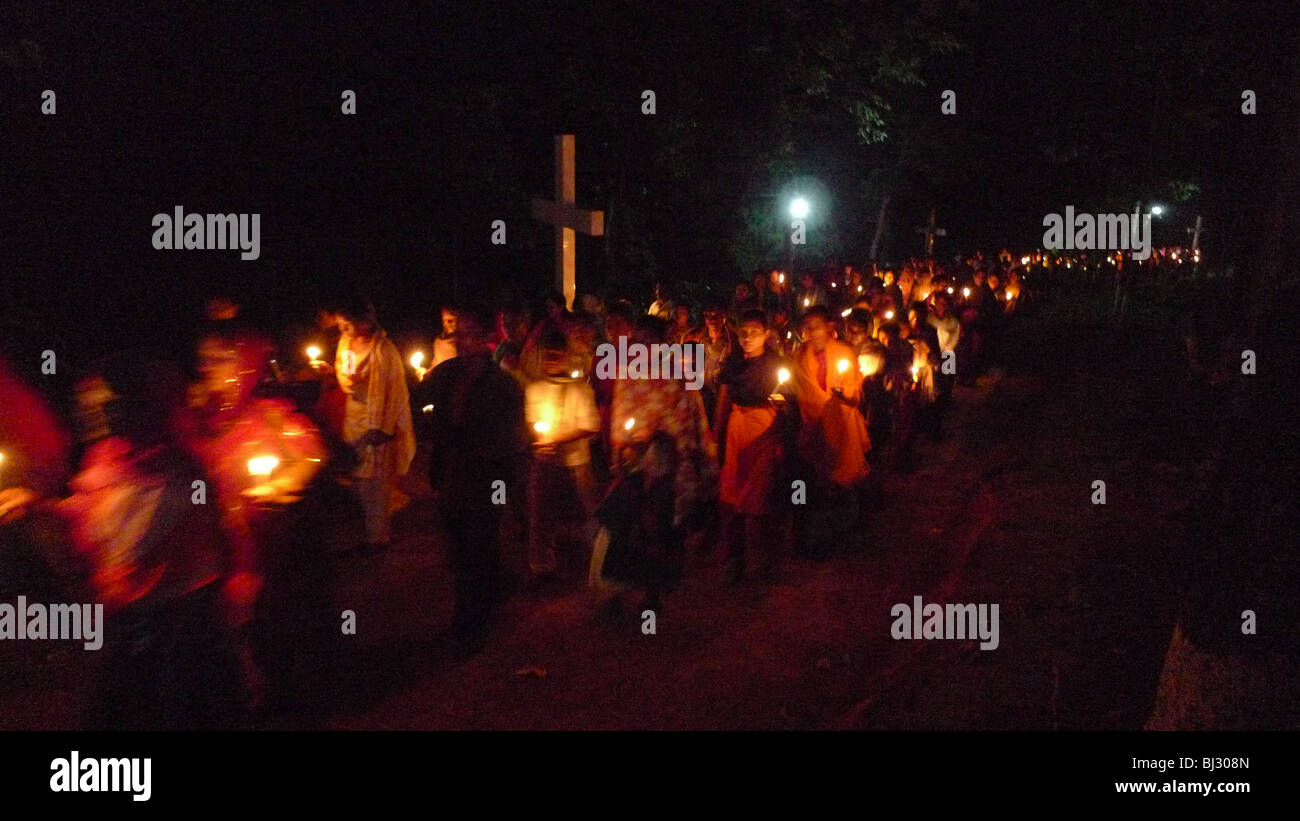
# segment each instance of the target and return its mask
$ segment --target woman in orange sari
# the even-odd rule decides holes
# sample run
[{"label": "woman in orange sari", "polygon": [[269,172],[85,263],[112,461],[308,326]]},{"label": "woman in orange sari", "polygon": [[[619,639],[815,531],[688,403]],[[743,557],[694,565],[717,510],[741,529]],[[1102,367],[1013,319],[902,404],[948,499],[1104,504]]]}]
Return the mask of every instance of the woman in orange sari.
[{"label": "woman in orange sari", "polygon": [[794,374],[802,423],[798,439],[799,454],[814,468],[819,485],[831,484],[843,489],[854,489],[866,478],[868,471],[866,457],[870,444],[865,422],[857,407],[861,397],[861,375],[857,366],[857,356],[852,346],[831,337],[832,323],[826,308],[814,305],[805,315],[803,322],[804,342],[796,352]]}]

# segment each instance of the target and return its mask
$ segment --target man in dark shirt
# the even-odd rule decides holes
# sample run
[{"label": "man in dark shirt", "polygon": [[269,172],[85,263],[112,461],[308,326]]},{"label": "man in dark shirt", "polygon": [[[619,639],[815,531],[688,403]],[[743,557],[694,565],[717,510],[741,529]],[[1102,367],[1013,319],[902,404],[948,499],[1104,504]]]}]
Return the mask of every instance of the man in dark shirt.
[{"label": "man in dark shirt", "polygon": [[523,393],[517,382],[493,363],[490,343],[495,323],[491,311],[482,306],[467,306],[460,312],[456,336],[458,356],[444,363],[427,381],[426,403],[433,405],[430,481],[442,510],[449,553],[455,576],[455,601],[451,632],[459,656],[469,656],[483,648],[491,614],[500,594],[500,564],[499,527],[502,515],[510,505],[522,505],[525,495],[519,472],[530,445],[525,426]]}]

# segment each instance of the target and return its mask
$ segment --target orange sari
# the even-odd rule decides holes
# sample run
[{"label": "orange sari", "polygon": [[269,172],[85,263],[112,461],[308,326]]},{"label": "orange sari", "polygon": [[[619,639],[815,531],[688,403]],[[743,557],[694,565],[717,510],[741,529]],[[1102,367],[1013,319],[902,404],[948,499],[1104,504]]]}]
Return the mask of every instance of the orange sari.
[{"label": "orange sari", "polygon": [[[826,347],[827,385],[823,390],[817,379],[818,365],[816,355],[809,344],[801,345],[794,355],[794,372],[802,421],[797,446],[802,457],[815,467],[819,478],[849,488],[865,479],[868,473],[866,454],[871,447],[865,421],[857,409],[861,396],[862,377],[858,370],[856,353],[849,345],[837,340],[829,340]],[[851,405],[841,401],[830,392],[838,387]],[[848,362],[846,370],[840,373],[839,362]]]}]

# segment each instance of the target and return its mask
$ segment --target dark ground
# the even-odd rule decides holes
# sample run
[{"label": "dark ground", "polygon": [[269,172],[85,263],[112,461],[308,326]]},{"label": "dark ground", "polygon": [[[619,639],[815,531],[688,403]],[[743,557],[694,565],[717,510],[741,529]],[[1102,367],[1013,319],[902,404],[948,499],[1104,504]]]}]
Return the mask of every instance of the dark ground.
[{"label": "dark ground", "polygon": [[[621,627],[598,623],[583,584],[586,557],[570,556],[565,585],[548,595],[518,594],[510,601],[485,651],[458,665],[431,638],[449,622],[451,582],[418,462],[408,489],[416,498],[398,517],[396,543],[382,556],[338,556],[336,608],[357,611],[358,635],[332,638],[341,648],[309,700],[332,706],[275,717],[271,727],[363,729],[620,729],[755,728],[966,729],[1137,729],[1150,713],[1175,614],[1173,577],[1186,541],[1183,520],[1202,456],[1197,424],[1202,410],[1190,403],[1177,337],[1167,320],[1135,318],[1120,327],[1021,317],[1003,340],[999,366],[971,388],[959,388],[945,441],[924,444],[918,470],[885,478],[885,503],[871,525],[869,552],[815,563],[792,558],[780,583],[723,588],[716,553],[694,557],[684,588],[666,600],[655,635],[642,635],[632,614]],[[89,653],[64,649],[0,683],[0,728],[75,728],[88,674]],[[889,607],[920,594],[926,602],[979,602],[1000,604],[1000,647],[987,652],[971,642],[891,640]],[[1093,480],[1107,482],[1107,505],[1090,504]],[[522,545],[508,547],[515,572],[523,570]]]}]

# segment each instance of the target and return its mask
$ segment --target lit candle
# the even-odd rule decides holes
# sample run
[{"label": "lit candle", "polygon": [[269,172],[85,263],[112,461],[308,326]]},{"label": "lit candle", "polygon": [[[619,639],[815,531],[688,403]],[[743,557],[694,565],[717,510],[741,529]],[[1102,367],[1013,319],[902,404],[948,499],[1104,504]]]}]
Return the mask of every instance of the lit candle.
[{"label": "lit candle", "polygon": [[318,362],[321,354],[321,348],[314,346],[310,346],[305,350],[311,363],[315,363]]},{"label": "lit candle", "polygon": [[850,362],[846,358],[838,361],[837,369],[840,374],[846,373],[850,366]]},{"label": "lit candle", "polygon": [[577,379],[581,377],[581,372],[577,370],[571,371],[571,378]]},{"label": "lit candle", "polygon": [[894,312],[891,310],[887,310],[885,313],[885,318],[888,320],[892,320],[894,317]]},{"label": "lit candle", "polygon": [[550,432],[551,426],[550,422],[543,420],[534,423],[533,427],[536,432],[542,435],[546,435]]},{"label": "lit candle", "polygon": [[279,464],[278,458],[271,456],[260,456],[249,460],[248,464],[248,468],[250,475],[257,476],[269,476]]},{"label": "lit candle", "polygon": [[1008,301],[1012,300],[1013,296],[1013,292],[1010,290],[1005,291],[1005,296]]},{"label": "lit candle", "polygon": [[946,289],[949,294],[953,294],[954,292],[954,288],[950,286]]},{"label": "lit candle", "polygon": [[804,298],[803,303],[804,307],[809,307],[810,305],[810,299],[808,298]]},{"label": "lit candle", "polygon": [[857,292],[861,293],[864,290],[862,285],[858,285],[857,288]]},{"label": "lit candle", "polygon": [[964,287],[962,291],[963,295],[963,297],[967,298],[969,297],[971,292],[969,287]]},{"label": "lit candle", "polygon": [[785,280],[785,276],[782,272],[778,277],[778,283],[783,284]]},{"label": "lit candle", "polygon": [[911,368],[912,377],[914,382],[918,381],[919,377],[919,373],[920,367],[914,364]]},{"label": "lit candle", "polygon": [[847,308],[841,312],[841,316],[847,318],[852,312],[852,308]]},{"label": "lit candle", "polygon": [[423,406],[422,412],[426,413],[432,413],[434,409],[434,405],[430,404]]},{"label": "lit candle", "polygon": [[626,431],[630,431],[634,428],[635,424],[635,418],[630,418],[624,423],[624,428]]},{"label": "lit candle", "polygon": [[785,368],[781,368],[778,372],[778,385],[783,384],[789,380],[790,376],[790,371]]},{"label": "lit candle", "polygon": [[410,356],[410,363],[415,370],[420,370],[425,356],[423,352],[417,351]]}]

